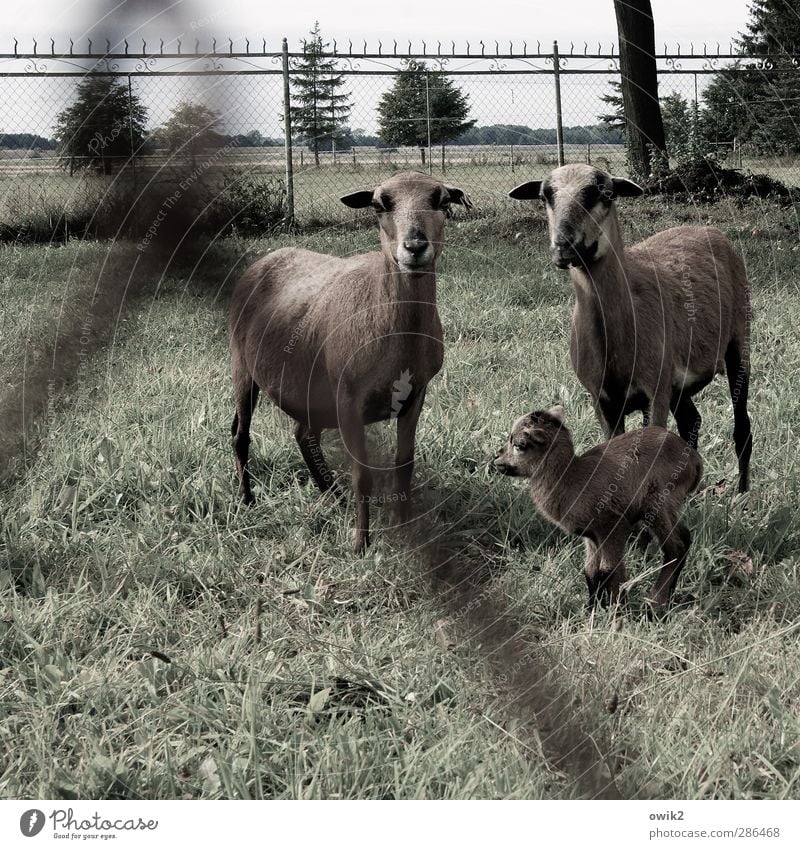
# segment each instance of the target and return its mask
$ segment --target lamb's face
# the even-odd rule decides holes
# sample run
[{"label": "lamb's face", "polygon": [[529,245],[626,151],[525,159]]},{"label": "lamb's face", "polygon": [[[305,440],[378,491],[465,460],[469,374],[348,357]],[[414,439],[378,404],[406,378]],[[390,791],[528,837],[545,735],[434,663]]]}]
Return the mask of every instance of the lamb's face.
[{"label": "lamb's face", "polygon": [[464,190],[446,185],[431,177],[413,171],[396,175],[370,191],[358,192],[341,199],[346,205],[357,207],[372,206],[377,213],[383,250],[405,273],[424,273],[432,270],[443,246],[444,222],[453,203],[461,204],[470,209],[471,203]]},{"label": "lamb's face", "polygon": [[564,409],[559,405],[547,411],[537,410],[518,418],[514,423],[507,443],[496,456],[494,463],[495,469],[507,475],[529,477],[534,474],[539,464],[557,438],[568,432],[564,424]]},{"label": "lamb's face", "polygon": [[551,255],[556,265],[562,269],[571,266],[588,267],[607,254],[610,244],[608,233],[613,200],[619,196],[634,196],[642,193],[642,189],[630,181],[612,176],[598,169],[582,164],[570,164],[556,169],[544,180],[524,184],[511,191],[511,196],[520,199],[540,197],[545,201],[549,225]]}]

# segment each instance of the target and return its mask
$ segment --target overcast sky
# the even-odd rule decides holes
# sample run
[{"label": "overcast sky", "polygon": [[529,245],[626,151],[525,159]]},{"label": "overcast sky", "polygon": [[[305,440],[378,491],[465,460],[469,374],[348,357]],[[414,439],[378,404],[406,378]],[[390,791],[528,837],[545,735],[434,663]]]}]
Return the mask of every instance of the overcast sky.
[{"label": "overcast sky", "polygon": [[[416,42],[485,41],[546,43],[555,38],[564,44],[601,41],[609,44],[617,38],[612,0],[449,0],[405,0],[392,4],[367,0],[288,0],[129,0],[31,0],[14,9],[14,16],[4,15],[0,31],[4,40],[38,38],[41,44],[51,36],[80,38],[89,34],[98,39],[141,36],[169,40],[176,36],[261,39],[276,40],[285,35],[296,44],[318,19],[325,35],[343,42],[384,39],[385,44],[396,38],[399,43]],[[748,0],[652,0],[658,42],[726,43],[744,28],[747,18]]]},{"label": "overcast sky", "polygon": [[[337,39],[340,50],[351,40],[358,51],[366,40],[373,51],[379,39],[389,51],[395,38],[402,51],[411,39],[414,50],[421,50],[423,38],[431,51],[439,40],[447,51],[454,40],[463,51],[467,39],[476,52],[482,39],[492,52],[496,40],[504,51],[511,40],[519,50],[525,40],[533,50],[538,39],[546,51],[555,37],[566,51],[571,40],[579,51],[587,40],[594,51],[599,41],[606,52],[617,39],[613,0],[427,0],[406,0],[393,4],[371,0],[220,0],[29,0],[0,23],[0,53],[12,51],[15,36],[22,52],[32,49],[31,38],[36,36],[40,52],[49,52],[49,37],[56,38],[56,50],[68,50],[70,36],[82,50],[91,36],[95,52],[105,50],[105,38],[118,47],[126,37],[135,51],[145,37],[149,51],[156,51],[162,37],[167,50],[180,37],[185,51],[199,38],[202,50],[209,50],[214,36],[221,48],[230,36],[242,49],[244,36],[257,48],[265,37],[269,49],[277,50],[284,34],[296,50],[317,19],[327,40]],[[222,114],[227,131],[234,133],[256,128],[269,137],[282,135],[281,77],[185,78],[150,78],[146,75],[135,79],[137,91],[147,107],[150,127],[163,122],[179,100],[203,100]],[[545,127],[554,126],[553,81],[545,76],[492,77],[458,78],[470,101],[471,115],[479,124],[508,123]],[[714,51],[718,40],[723,48],[746,27],[748,0],[652,0],[658,47],[706,43]],[[26,73],[22,78],[0,80],[0,131],[32,132],[50,137],[55,116],[74,97],[75,79],[46,80]],[[562,79],[564,125],[593,124],[605,107],[599,98],[609,90],[610,77],[572,77]],[[375,107],[381,93],[391,85],[391,77],[349,77],[353,107],[350,124],[373,134],[377,127]],[[691,76],[662,77],[661,95],[676,90],[690,100],[694,92]]]}]

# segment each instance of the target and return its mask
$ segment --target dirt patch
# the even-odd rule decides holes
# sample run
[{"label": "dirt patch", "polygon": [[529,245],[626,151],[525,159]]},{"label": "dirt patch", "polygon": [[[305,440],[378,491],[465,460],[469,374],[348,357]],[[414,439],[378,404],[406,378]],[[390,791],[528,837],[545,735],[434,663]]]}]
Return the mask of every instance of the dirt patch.
[{"label": "dirt patch", "polygon": [[675,168],[663,176],[654,177],[643,183],[646,195],[665,195],[684,203],[709,203],[733,199],[746,200],[753,197],[774,199],[785,205],[800,203],[800,189],[788,186],[764,174],[755,174],[724,166],[712,159],[700,159]]}]

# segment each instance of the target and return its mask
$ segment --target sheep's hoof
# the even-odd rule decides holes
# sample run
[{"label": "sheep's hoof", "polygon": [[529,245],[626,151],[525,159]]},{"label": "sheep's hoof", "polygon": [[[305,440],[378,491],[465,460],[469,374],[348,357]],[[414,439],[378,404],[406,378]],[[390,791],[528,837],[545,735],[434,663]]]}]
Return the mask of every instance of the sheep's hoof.
[{"label": "sheep's hoof", "polygon": [[357,534],[353,546],[353,550],[356,555],[363,555],[369,545],[369,536]]},{"label": "sheep's hoof", "polygon": [[647,621],[656,622],[664,621],[667,615],[669,604],[658,600],[648,599],[645,603],[645,614]]},{"label": "sheep's hoof", "polygon": [[254,502],[254,498],[251,492],[247,491],[241,493],[241,500],[244,504],[249,506]]},{"label": "sheep's hoof", "polygon": [[409,500],[399,502],[398,513],[398,520],[400,525],[406,525],[412,520],[412,512],[411,505]]}]

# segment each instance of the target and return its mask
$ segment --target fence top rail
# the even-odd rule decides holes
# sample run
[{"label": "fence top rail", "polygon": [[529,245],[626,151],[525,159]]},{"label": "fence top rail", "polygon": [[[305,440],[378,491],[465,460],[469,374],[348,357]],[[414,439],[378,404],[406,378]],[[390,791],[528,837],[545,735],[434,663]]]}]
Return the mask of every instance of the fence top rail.
[{"label": "fence top rail", "polygon": [[[212,38],[202,51],[200,39],[195,39],[191,50],[184,50],[183,39],[159,40],[157,46],[145,39],[138,40],[134,47],[126,39],[113,45],[109,39],[103,40],[105,50],[94,49],[101,40],[86,39],[84,51],[70,38],[68,50],[56,50],[55,38],[48,38],[41,46],[37,39],[31,39],[32,50],[21,49],[19,39],[13,38],[13,51],[0,54],[0,60],[39,60],[47,58],[61,60],[94,60],[98,61],[145,60],[157,58],[207,60],[215,57],[245,59],[276,59],[283,54],[282,44],[269,51],[267,39],[231,38],[222,39]],[[577,45],[571,41],[568,48],[553,41],[550,49],[544,49],[542,40],[515,42],[483,41],[458,45],[454,40],[448,43],[421,41],[421,51],[409,40],[401,43],[394,39],[385,44],[381,41],[371,47],[367,41],[356,43],[349,39],[346,50],[340,49],[337,40],[332,40],[330,49],[321,54],[328,58],[351,59],[407,59],[412,60],[435,59],[551,59],[557,54],[562,61],[571,58],[581,59],[614,60],[619,58],[618,45],[613,41],[606,50],[600,42]],[[784,54],[745,55],[731,41],[725,46],[718,42],[712,43],[711,50],[705,41],[701,48],[693,43],[687,45],[663,43],[663,49],[655,54],[655,59],[670,60],[709,59],[744,60],[766,63],[789,60],[800,66],[800,56]],[[289,58],[301,58],[306,54],[307,42],[301,42],[300,50],[289,50]]]}]

